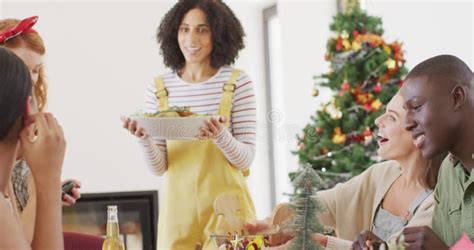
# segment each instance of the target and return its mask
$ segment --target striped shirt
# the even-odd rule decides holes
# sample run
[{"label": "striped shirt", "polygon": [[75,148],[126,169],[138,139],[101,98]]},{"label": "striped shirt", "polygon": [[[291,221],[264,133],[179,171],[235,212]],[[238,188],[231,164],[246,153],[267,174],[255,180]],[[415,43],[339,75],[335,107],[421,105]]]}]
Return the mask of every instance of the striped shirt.
[{"label": "striped shirt", "polygon": [[[232,107],[230,119],[230,129],[224,129],[213,141],[231,163],[236,167],[241,169],[249,166],[253,160],[255,155],[256,129],[256,104],[253,84],[249,77],[242,71],[237,79],[235,92],[232,99]],[[222,66],[214,76],[204,82],[198,83],[190,83],[183,81],[175,72],[170,72],[163,75],[164,85],[168,92],[168,98],[169,106],[190,107],[192,112],[200,114],[217,114],[222,95],[223,86],[230,78],[233,68],[226,66]],[[166,141],[155,138],[147,138],[140,140],[147,164],[155,174],[161,175],[167,170],[166,148]],[[144,112],[151,113],[157,112],[159,108],[159,103],[155,95],[156,89],[154,81],[148,87],[145,102]]]}]

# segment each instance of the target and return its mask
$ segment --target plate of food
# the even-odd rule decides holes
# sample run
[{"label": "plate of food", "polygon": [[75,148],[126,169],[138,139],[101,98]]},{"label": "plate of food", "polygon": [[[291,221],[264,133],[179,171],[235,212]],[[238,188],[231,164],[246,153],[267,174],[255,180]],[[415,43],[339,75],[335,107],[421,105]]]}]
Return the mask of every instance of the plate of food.
[{"label": "plate of food", "polygon": [[168,110],[163,111],[159,111],[155,113],[146,113],[140,112],[131,116],[132,119],[137,121],[137,125],[145,130],[149,136],[156,138],[170,140],[197,140],[198,138],[200,128],[206,123],[204,122],[212,117],[218,118],[218,116],[198,114],[194,113],[187,107],[173,107]]}]

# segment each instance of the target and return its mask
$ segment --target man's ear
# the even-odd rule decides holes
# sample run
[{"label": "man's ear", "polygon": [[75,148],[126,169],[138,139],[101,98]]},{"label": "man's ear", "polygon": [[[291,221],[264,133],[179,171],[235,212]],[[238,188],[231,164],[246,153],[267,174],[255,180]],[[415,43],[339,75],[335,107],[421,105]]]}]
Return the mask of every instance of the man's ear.
[{"label": "man's ear", "polygon": [[455,111],[460,109],[466,101],[467,99],[467,90],[464,86],[458,85],[457,85],[452,89],[451,93],[451,97],[453,104],[454,109]]}]

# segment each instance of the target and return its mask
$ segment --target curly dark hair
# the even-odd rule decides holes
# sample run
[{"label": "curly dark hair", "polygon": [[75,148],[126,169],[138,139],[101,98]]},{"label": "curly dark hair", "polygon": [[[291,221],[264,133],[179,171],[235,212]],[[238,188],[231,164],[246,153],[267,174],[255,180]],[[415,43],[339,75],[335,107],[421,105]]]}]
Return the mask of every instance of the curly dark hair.
[{"label": "curly dark hair", "polygon": [[177,41],[178,29],[186,13],[192,9],[197,8],[201,9],[207,15],[207,20],[210,25],[212,36],[213,49],[211,53],[211,66],[215,68],[219,68],[224,65],[233,64],[238,56],[239,51],[245,47],[243,40],[245,34],[242,26],[240,22],[229,7],[220,0],[179,0],[166,14],[162,20],[157,32],[156,38],[161,50],[161,54],[164,58],[164,64],[175,71],[181,69],[185,64],[185,59],[180,49]]}]

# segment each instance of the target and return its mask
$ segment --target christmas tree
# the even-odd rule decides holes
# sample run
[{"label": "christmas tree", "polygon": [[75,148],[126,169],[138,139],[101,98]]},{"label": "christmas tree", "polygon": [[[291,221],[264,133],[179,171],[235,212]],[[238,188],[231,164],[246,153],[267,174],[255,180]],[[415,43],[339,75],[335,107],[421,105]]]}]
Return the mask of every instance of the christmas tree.
[{"label": "christmas tree", "polygon": [[322,249],[317,243],[312,240],[311,235],[315,233],[324,233],[325,229],[317,217],[318,213],[323,212],[324,208],[315,197],[316,191],[324,187],[324,182],[310,165],[302,169],[298,176],[294,179],[293,184],[295,188],[295,193],[291,195],[290,206],[293,210],[293,220],[285,228],[286,233],[291,233],[294,237],[289,245],[289,249],[299,250],[318,249]]},{"label": "christmas tree", "polygon": [[[309,164],[316,170],[320,171],[325,180],[334,183],[344,180],[363,171],[378,160],[376,153],[377,146],[374,120],[384,112],[384,106],[398,90],[402,83],[402,79],[407,72],[401,43],[397,42],[386,43],[382,37],[383,33],[382,22],[380,18],[371,16],[361,9],[357,3],[347,11],[337,14],[329,28],[336,34],[327,41],[327,53],[324,58],[330,63],[330,71],[315,77],[315,86],[313,90],[313,96],[318,96],[320,87],[327,87],[334,91],[333,98],[311,117],[311,122],[303,129],[303,134],[298,136],[299,149],[294,153],[298,155],[301,164]],[[289,178],[294,178],[297,173],[291,173]]]}]

